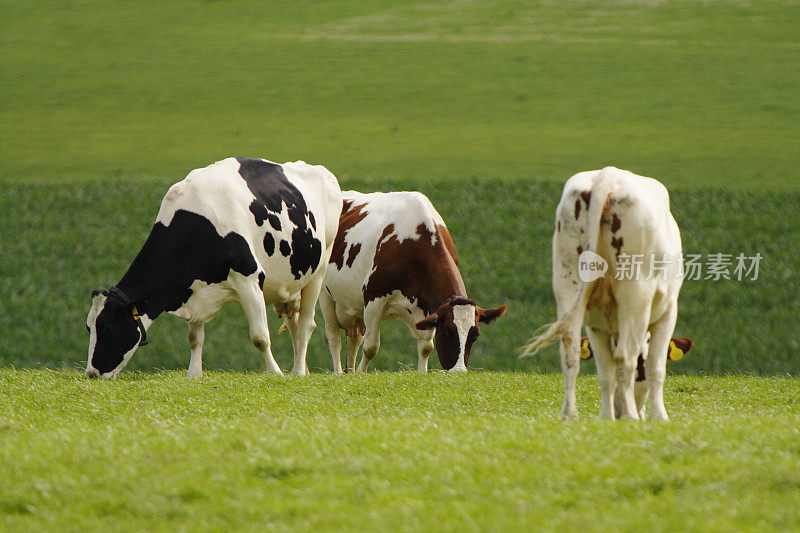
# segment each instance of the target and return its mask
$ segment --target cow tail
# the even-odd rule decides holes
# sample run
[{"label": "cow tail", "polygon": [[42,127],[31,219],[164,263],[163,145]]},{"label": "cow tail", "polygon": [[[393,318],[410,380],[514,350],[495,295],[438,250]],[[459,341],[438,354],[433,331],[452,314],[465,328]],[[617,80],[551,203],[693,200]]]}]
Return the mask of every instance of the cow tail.
[{"label": "cow tail", "polygon": [[[586,307],[591,296],[594,285],[598,280],[587,282],[580,281],[579,291],[572,305],[558,320],[541,328],[547,328],[543,333],[536,335],[523,347],[521,356],[533,355],[543,348],[568,335],[583,325]],[[613,189],[616,180],[603,169],[598,180],[593,185],[590,203],[587,216],[587,249],[596,253],[603,213],[607,200]]]}]

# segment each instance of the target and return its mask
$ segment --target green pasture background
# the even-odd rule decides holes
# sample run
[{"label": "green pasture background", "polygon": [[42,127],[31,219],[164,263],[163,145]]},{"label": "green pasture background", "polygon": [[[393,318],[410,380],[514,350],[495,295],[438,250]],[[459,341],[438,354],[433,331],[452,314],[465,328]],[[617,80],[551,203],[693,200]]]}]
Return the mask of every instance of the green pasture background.
[{"label": "green pasture background", "polygon": [[[474,369],[552,371],[559,368],[553,348],[532,359],[517,360],[517,349],[539,325],[554,319],[549,254],[553,214],[562,183],[573,173],[610,164],[661,179],[671,190],[673,212],[681,227],[686,253],[762,254],[758,281],[686,281],[677,333],[697,341],[693,355],[670,370],[683,373],[797,374],[800,369],[798,323],[800,208],[800,5],[796,2],[520,2],[500,1],[402,2],[333,0],[325,2],[128,2],[84,1],[0,2],[0,362],[1,366],[75,368],[85,365],[87,337],[83,326],[91,289],[110,286],[121,277],[147,235],[166,189],[190,170],[230,155],[261,156],[277,161],[302,159],[329,167],[345,189],[372,190],[418,189],[430,196],[453,232],[469,293],[481,306],[509,305],[508,315],[484,330],[470,360]],[[237,370],[264,369],[263,361],[248,341],[244,313],[232,305],[206,329],[206,368]],[[151,329],[152,344],[135,355],[132,369],[184,368],[189,361],[183,321],[164,315]],[[415,364],[414,345],[401,325],[387,324],[375,369],[409,368]],[[310,344],[311,370],[331,369],[318,314],[319,327]],[[289,336],[273,336],[275,356],[284,369],[291,367]]]}]

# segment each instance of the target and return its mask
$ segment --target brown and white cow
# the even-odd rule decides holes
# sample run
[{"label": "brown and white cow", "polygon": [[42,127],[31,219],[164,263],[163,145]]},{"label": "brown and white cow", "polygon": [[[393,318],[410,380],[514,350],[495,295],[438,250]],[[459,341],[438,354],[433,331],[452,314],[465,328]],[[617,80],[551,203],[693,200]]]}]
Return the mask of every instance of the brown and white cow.
[{"label": "brown and white cow", "polygon": [[[638,414],[642,420],[645,416],[645,403],[649,393],[645,365],[649,353],[651,336],[648,332],[638,357],[636,371],[634,389],[634,397]],[[667,361],[679,361],[690,351],[694,344],[691,339],[682,337],[678,338],[673,337],[670,341],[667,353]],[[580,359],[585,360],[593,358],[594,354],[588,337],[582,337],[581,344]],[[620,416],[623,399],[618,388],[615,394],[615,416]],[[616,347],[616,337],[611,337],[610,341],[612,352]]]},{"label": "brown and white cow", "polygon": [[469,298],[460,272],[455,247],[444,222],[427,197],[418,192],[364,193],[346,190],[343,194],[344,205],[319,304],[325,320],[325,332],[336,374],[342,372],[340,357],[341,340],[340,329],[345,329],[347,341],[347,372],[353,372],[359,346],[364,342],[363,355],[358,370],[364,372],[380,348],[380,325],[385,318],[401,319],[409,328],[417,342],[418,371],[426,373],[428,358],[435,345],[442,368],[449,371],[465,371],[472,345],[479,335],[479,322],[490,323],[506,312],[506,306],[482,310]]},{"label": "brown and white cow", "polygon": [[[561,366],[565,376],[565,390],[562,418],[577,417],[575,386],[579,367],[581,326],[585,325],[596,357],[601,396],[600,417],[615,419],[615,397],[619,398],[618,408],[622,416],[640,419],[634,397],[634,376],[638,356],[649,332],[651,336],[649,355],[645,363],[650,399],[650,417],[656,420],[669,420],[662,400],[668,348],[677,318],[677,301],[682,281],[682,247],[679,229],[670,211],[669,195],[665,187],[656,180],[612,167],[599,170],[582,172],[571,177],[565,185],[557,208],[553,241],[553,289],[557,304],[558,320],[525,347],[526,355],[560,339]],[[612,347],[611,337],[617,338]]]}]

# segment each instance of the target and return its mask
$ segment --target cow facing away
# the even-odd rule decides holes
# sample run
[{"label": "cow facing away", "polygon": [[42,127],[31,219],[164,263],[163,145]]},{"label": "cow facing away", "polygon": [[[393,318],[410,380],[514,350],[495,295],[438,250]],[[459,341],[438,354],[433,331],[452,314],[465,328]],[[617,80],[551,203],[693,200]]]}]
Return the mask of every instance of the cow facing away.
[{"label": "cow facing away", "polygon": [[320,306],[325,322],[325,332],[336,374],[342,372],[340,356],[341,343],[340,328],[345,330],[347,342],[347,372],[354,372],[357,353],[363,341],[363,355],[358,369],[364,372],[380,348],[380,325],[385,318],[398,318],[408,326],[417,342],[418,371],[426,373],[429,356],[435,345],[442,368],[451,371],[465,371],[472,345],[480,334],[479,323],[491,323],[505,312],[506,306],[483,310],[469,298],[457,265],[458,260],[454,244],[442,218],[423,194],[416,192],[402,192],[365,194],[346,190],[338,232],[325,279],[325,288],[320,297]]},{"label": "cow facing away", "polygon": [[[649,354],[651,336],[648,332],[637,359],[637,363],[634,387],[634,397],[640,420],[645,418],[645,403],[649,393],[647,383],[645,362]],[[694,344],[692,340],[687,338],[677,338],[673,337],[668,346],[667,361],[677,361],[681,359],[690,351]],[[587,360],[593,358],[593,351],[588,337],[581,337],[580,360]],[[614,405],[615,415],[620,417],[623,398],[619,389],[615,391]],[[616,347],[616,337],[611,337],[610,341],[612,352]]]},{"label": "cow facing away", "polygon": [[170,188],[161,204],[158,216],[147,240],[122,279],[110,290],[94,290],[86,325],[90,335],[86,375],[113,378],[123,369],[139,346],[146,343],[146,330],[161,313],[167,312],[188,321],[191,357],[187,376],[201,376],[204,327],[227,302],[240,302],[249,323],[251,341],[263,355],[270,371],[282,373],[271,352],[265,305],[272,303],[279,314],[288,314],[287,326],[292,336],[294,352],[293,374],[306,374],[306,348],[313,329],[315,308],[336,233],[342,204],[341,192],[336,178],[326,168],[301,162],[277,164],[263,159],[229,158],[194,171]]},{"label": "cow facing away", "polygon": [[[656,180],[611,167],[602,170],[582,172],[571,177],[565,185],[556,213],[556,226],[553,239],[553,288],[557,305],[558,319],[525,347],[524,354],[532,353],[553,342],[560,340],[561,365],[565,376],[565,395],[562,411],[562,418],[576,418],[575,382],[579,371],[580,329],[584,323],[596,358],[601,395],[600,417],[614,419],[614,395],[619,394],[619,413],[623,416],[639,419],[634,396],[634,377],[637,359],[648,332],[651,336],[650,349],[645,365],[650,397],[650,417],[656,420],[669,420],[663,402],[663,387],[668,346],[677,318],[677,300],[682,281],[682,250],[679,229],[670,212],[669,197],[663,185]],[[607,264],[607,270],[597,277],[579,269],[587,264],[584,253],[596,262],[598,257]],[[634,266],[633,258],[640,258],[634,271],[627,270],[627,266]],[[618,340],[612,348],[611,336]]]}]

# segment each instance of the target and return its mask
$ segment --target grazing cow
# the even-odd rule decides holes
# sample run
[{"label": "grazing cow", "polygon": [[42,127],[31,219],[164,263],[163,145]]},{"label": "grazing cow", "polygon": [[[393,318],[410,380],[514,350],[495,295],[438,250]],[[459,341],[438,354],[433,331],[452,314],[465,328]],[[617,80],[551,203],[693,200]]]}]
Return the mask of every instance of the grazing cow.
[{"label": "grazing cow", "polygon": [[[648,332],[638,357],[637,362],[634,390],[634,397],[640,420],[645,418],[645,403],[649,393],[646,378],[645,361],[649,354],[651,334]],[[670,340],[667,356],[667,361],[677,361],[681,359],[690,351],[694,344],[692,340],[687,338],[674,338]],[[590,359],[594,356],[588,337],[582,337],[580,357],[583,361]],[[622,396],[618,388],[615,393],[614,405],[616,417],[621,415]],[[611,336],[610,340],[612,352],[616,347],[616,338]]]},{"label": "grazing cow", "polygon": [[426,373],[429,354],[435,345],[442,368],[451,371],[465,371],[472,345],[479,335],[479,322],[491,323],[505,312],[506,306],[482,310],[469,298],[457,265],[458,260],[454,244],[442,218],[423,194],[416,192],[400,192],[363,194],[348,190],[343,194],[344,204],[320,302],[325,322],[325,331],[336,374],[342,372],[340,357],[340,328],[345,330],[347,339],[347,371],[353,372],[359,346],[364,342],[363,355],[358,369],[363,372],[380,347],[380,325],[385,318],[397,318],[407,324],[417,342],[418,371]]},{"label": "grazing cow", "polygon": [[[636,362],[647,333],[651,334],[650,351],[645,363],[650,396],[650,414],[654,420],[669,420],[663,402],[663,387],[668,346],[677,319],[677,300],[682,281],[682,249],[679,229],[671,214],[667,190],[658,181],[612,167],[601,170],[582,172],[571,177],[565,185],[556,213],[556,226],[553,239],[553,287],[557,305],[558,319],[525,347],[524,354],[532,353],[559,339],[562,368],[565,375],[565,396],[561,417],[576,418],[575,382],[579,371],[580,329],[584,323],[596,357],[601,396],[600,418],[614,418],[614,394],[619,390],[620,415],[639,419],[634,398],[634,377]],[[599,263],[608,270],[592,271]],[[611,336],[617,337],[616,347],[611,346]]]},{"label": "grazing cow", "polygon": [[188,377],[201,376],[204,327],[227,302],[240,302],[249,323],[251,340],[265,358],[269,370],[282,374],[271,353],[265,303],[273,304],[279,314],[286,313],[294,349],[294,374],[306,374],[305,352],[314,324],[314,312],[338,225],[342,202],[338,181],[326,168],[301,162],[277,164],[263,159],[229,158],[192,172],[182,181],[173,185],[165,195],[151,233],[123,278],[110,290],[94,290],[87,322],[90,337],[86,376],[116,377],[139,346],[145,344],[147,327],[164,311],[187,320],[191,350]]}]

